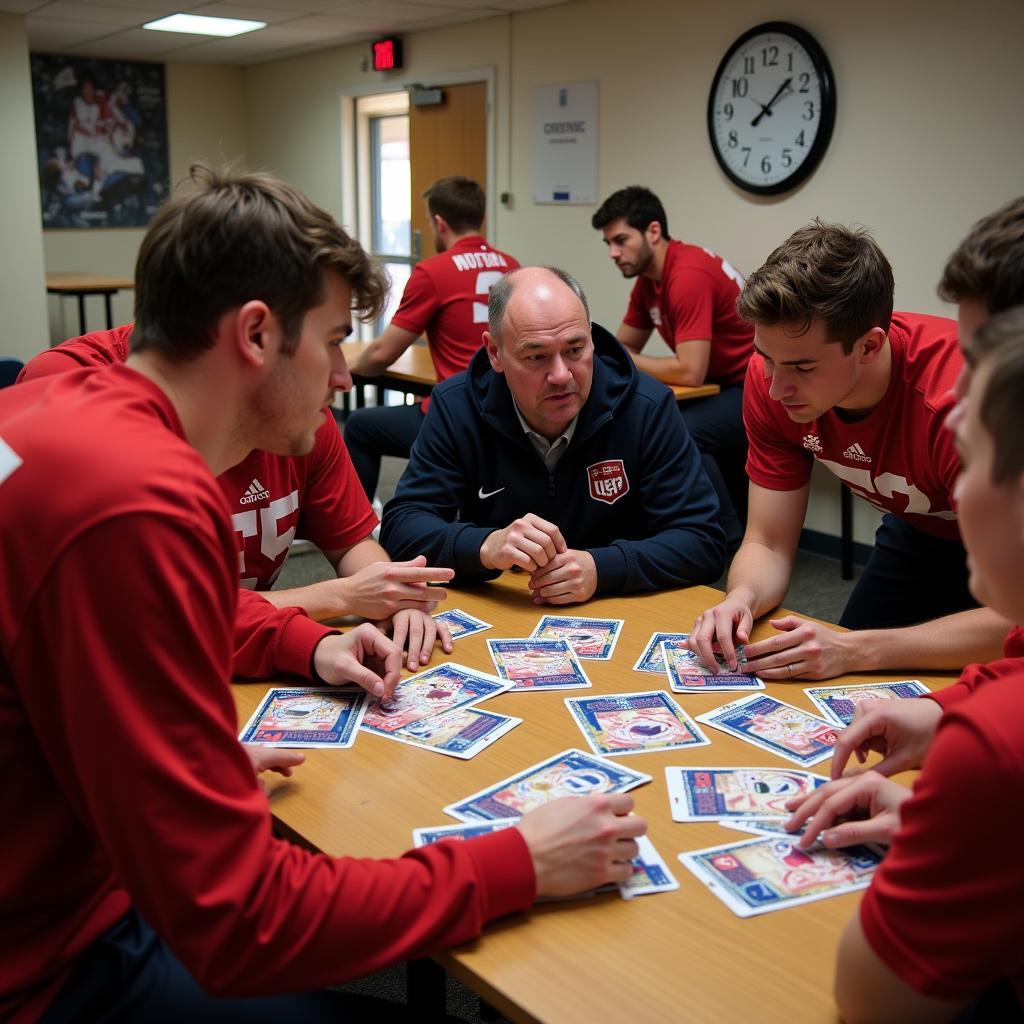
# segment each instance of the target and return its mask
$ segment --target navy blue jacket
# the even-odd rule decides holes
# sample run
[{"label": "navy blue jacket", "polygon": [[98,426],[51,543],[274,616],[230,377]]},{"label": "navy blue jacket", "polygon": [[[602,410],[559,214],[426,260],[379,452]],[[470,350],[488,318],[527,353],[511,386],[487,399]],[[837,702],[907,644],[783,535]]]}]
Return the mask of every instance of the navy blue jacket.
[{"label": "navy blue jacket", "polygon": [[724,533],[718,522],[719,504],[669,388],[638,370],[612,334],[594,324],[593,384],[570,443],[551,475],[520,425],[505,377],[492,370],[485,349],[478,350],[466,371],[438,385],[395,495],[384,510],[380,541],[394,560],[425,554],[429,565],[454,568],[460,581],[491,579],[501,574],[481,566],[478,552],[486,536],[530,512],[558,525],[570,549],[587,550],[596,561],[598,594],[649,590],[713,582],[724,569]]}]

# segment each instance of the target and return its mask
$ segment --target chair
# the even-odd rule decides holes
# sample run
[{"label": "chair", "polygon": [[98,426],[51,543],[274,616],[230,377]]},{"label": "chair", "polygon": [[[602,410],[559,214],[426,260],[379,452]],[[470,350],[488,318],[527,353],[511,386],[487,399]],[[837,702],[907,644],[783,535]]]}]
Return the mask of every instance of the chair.
[{"label": "chair", "polygon": [[24,365],[23,361],[13,358],[0,358],[0,388],[14,384]]}]

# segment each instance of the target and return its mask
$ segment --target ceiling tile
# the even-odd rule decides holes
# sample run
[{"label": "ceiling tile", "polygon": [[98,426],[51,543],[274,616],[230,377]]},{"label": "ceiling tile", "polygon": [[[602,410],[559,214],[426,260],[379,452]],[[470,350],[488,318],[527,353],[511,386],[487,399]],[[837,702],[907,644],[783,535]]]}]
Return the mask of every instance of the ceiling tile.
[{"label": "ceiling tile", "polygon": [[0,0],[0,13],[27,14],[37,9],[45,7],[48,0]]},{"label": "ceiling tile", "polygon": [[189,9],[187,13],[205,16],[264,21],[270,24],[285,22],[302,17],[307,11],[286,8],[279,0],[277,7],[257,7],[248,3],[214,2]]},{"label": "ceiling tile", "polygon": [[97,30],[111,31],[121,28],[137,27],[151,18],[147,12],[105,5],[77,3],[70,0],[56,0],[37,13],[38,17],[50,20],[70,20],[93,24]]}]

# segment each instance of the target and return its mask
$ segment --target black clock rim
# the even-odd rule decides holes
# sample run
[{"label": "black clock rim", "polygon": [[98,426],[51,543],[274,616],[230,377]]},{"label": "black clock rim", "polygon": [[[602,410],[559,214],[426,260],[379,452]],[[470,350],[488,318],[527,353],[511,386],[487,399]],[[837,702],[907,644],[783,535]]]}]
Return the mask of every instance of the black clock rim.
[{"label": "black clock rim", "polygon": [[[782,21],[771,21],[754,26],[736,39],[720,61],[713,77],[707,105],[707,127],[712,150],[718,164],[729,180],[745,191],[757,195],[775,195],[790,191],[809,177],[819,164],[831,140],[836,114],[836,89],[831,65],[823,48],[809,32],[794,24]],[[779,182],[769,185],[756,185],[742,179],[731,170],[720,153],[715,135],[713,118],[714,102],[719,80],[735,52],[752,38],[768,32],[787,34],[797,41],[807,52],[818,75],[821,86],[821,104],[820,127],[808,156],[794,172]]]}]

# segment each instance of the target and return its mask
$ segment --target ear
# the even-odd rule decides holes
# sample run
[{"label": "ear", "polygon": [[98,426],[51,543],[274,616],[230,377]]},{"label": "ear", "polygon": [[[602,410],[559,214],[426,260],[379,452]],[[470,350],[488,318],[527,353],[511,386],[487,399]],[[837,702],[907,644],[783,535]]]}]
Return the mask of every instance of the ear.
[{"label": "ear", "polygon": [[448,222],[440,215],[435,214],[430,216],[435,229],[440,236],[450,233],[450,228]]},{"label": "ear", "polygon": [[485,331],[482,336],[483,344],[486,350],[492,369],[498,373],[503,373],[503,367],[501,358],[500,347],[490,332]]},{"label": "ear", "polygon": [[231,330],[235,347],[244,361],[254,367],[262,367],[266,365],[277,348],[273,341],[273,336],[279,332],[279,324],[266,303],[261,300],[250,300],[228,315],[231,319]]},{"label": "ear", "polygon": [[649,244],[654,244],[663,239],[662,225],[659,220],[650,222],[645,230],[644,234]]},{"label": "ear", "polygon": [[868,364],[876,360],[884,350],[887,340],[887,332],[880,327],[873,327],[856,341],[853,352],[862,364]]}]

